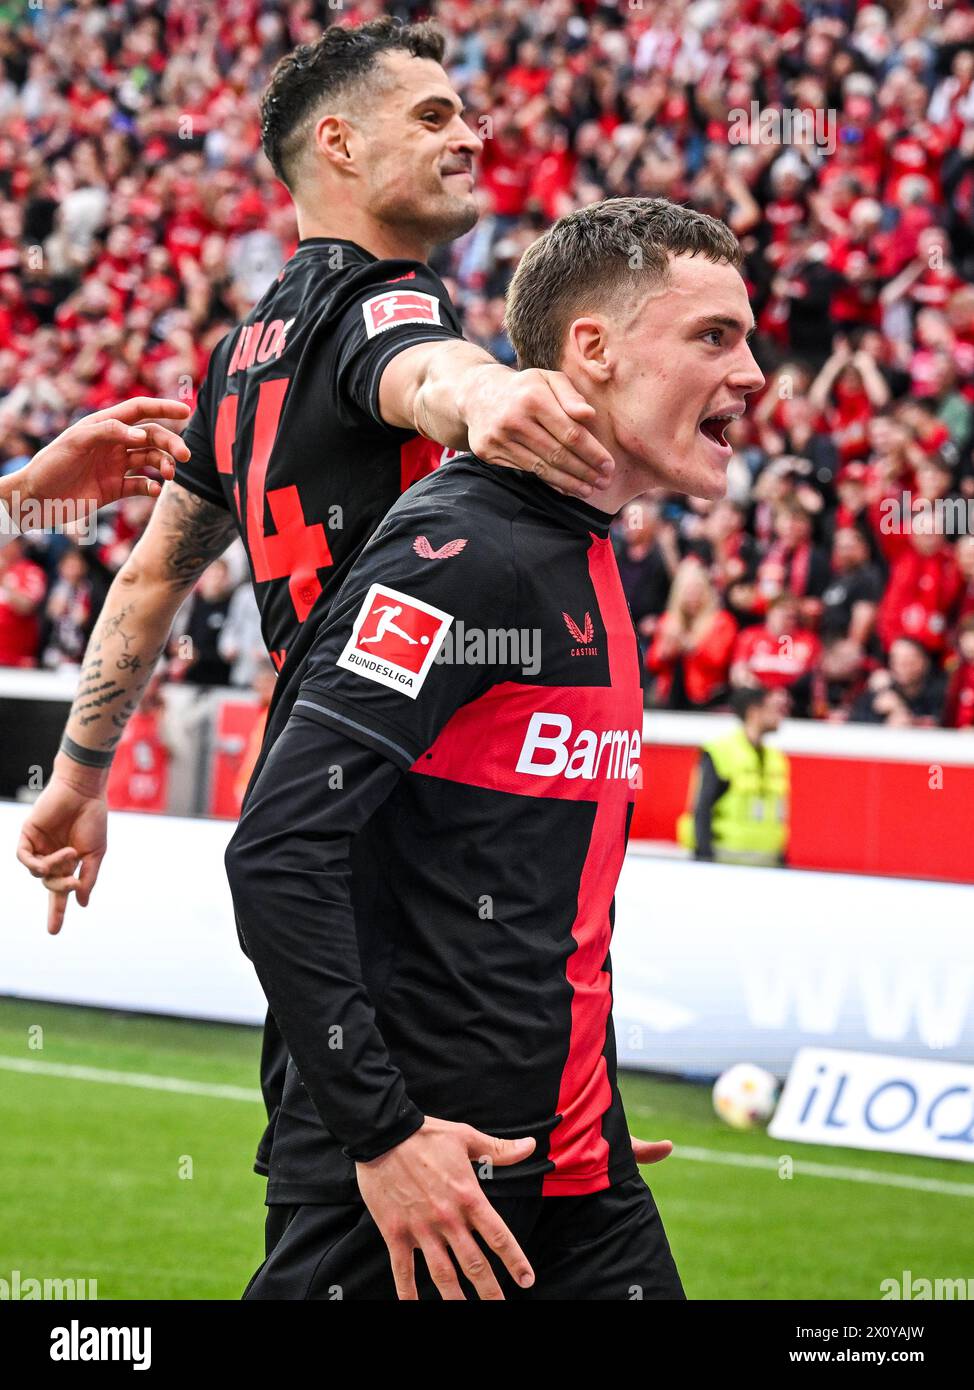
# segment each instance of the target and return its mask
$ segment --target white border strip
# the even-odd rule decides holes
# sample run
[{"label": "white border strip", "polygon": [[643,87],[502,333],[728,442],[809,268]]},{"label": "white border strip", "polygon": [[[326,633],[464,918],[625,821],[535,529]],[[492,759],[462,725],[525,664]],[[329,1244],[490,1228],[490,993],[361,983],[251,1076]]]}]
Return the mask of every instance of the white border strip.
[{"label": "white border strip", "polygon": [[[787,720],[771,742],[786,752],[830,759],[854,758],[868,761],[969,766],[974,766],[974,736],[945,729],[900,729],[860,724],[839,724],[810,720]],[[696,747],[736,727],[733,715],[681,713],[646,710],[643,725],[643,742],[652,745]],[[79,674],[78,667],[51,671],[0,668],[0,698],[70,702],[75,696]],[[227,698],[235,701],[255,699],[249,692],[228,688]]]},{"label": "white border strip", "polygon": [[[800,754],[828,759],[856,759],[868,761],[931,765],[974,766],[974,736],[953,730],[935,729],[901,729],[861,724],[835,724],[821,721],[785,720],[779,732],[768,741],[788,754]],[[732,715],[679,713],[647,710],[644,715],[643,743],[653,745],[699,747],[704,743],[731,731],[738,723]]]},{"label": "white border strip", "polygon": [[36,701],[43,700],[72,702],[78,687],[80,667],[65,666],[57,670],[24,669],[0,667],[0,697]]}]

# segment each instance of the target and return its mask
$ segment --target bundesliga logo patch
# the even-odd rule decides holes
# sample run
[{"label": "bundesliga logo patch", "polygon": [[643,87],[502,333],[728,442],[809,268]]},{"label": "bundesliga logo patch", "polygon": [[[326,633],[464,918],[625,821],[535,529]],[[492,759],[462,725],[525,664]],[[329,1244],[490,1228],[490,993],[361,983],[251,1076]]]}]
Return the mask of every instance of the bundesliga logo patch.
[{"label": "bundesliga logo patch", "polygon": [[373,584],[355,620],[352,635],[337,662],[338,666],[405,694],[414,700],[421,689],[441,645],[453,621],[452,615],[422,601],[380,584]]},{"label": "bundesliga logo patch", "polygon": [[397,292],[387,292],[369,299],[362,304],[367,336],[371,339],[379,333],[395,325],[413,323],[427,323],[440,324],[440,303],[436,297],[419,291],[405,290]]}]

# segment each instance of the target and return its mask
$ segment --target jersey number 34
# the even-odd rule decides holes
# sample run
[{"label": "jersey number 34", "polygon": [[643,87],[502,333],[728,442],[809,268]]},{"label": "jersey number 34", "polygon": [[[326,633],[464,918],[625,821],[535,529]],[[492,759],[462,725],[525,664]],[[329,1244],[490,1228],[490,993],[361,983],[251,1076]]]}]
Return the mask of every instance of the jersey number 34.
[{"label": "jersey number 34", "polygon": [[[283,402],[290,378],[282,378],[261,383],[254,424],[251,457],[247,463],[239,459],[234,489],[239,515],[239,479],[246,475],[246,518],[241,517],[255,580],[261,582],[287,578],[289,592],[298,620],[303,623],[323,589],[316,571],[334,564],[323,525],[319,523],[308,525],[305,520],[297,486],[292,484],[264,492],[269,459],[275,444]],[[220,402],[215,429],[215,454],[219,473],[233,473],[232,451],[236,436],[238,396],[229,394]],[[276,533],[269,535],[265,529],[265,497]]]}]

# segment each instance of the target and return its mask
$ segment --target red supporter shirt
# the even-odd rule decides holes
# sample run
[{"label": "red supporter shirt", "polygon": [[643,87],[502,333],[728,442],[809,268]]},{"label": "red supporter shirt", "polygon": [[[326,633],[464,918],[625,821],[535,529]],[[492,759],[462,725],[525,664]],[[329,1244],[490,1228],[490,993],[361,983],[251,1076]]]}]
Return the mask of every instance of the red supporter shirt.
[{"label": "red supporter shirt", "polygon": [[807,216],[804,204],[797,199],[782,199],[769,202],[765,210],[765,218],[772,231],[772,243],[786,242],[791,228],[804,222]]},{"label": "red supporter shirt", "polygon": [[[853,323],[879,327],[881,322],[881,312],[876,278],[867,278],[862,282],[846,278],[837,287],[832,294],[831,317],[837,324]],[[876,271],[870,259],[870,247],[849,238],[836,238],[831,244],[830,267],[844,277]]]},{"label": "red supporter shirt", "polygon": [[824,191],[837,179],[849,176],[854,179],[865,196],[876,196],[882,172],[882,145],[874,154],[872,143],[868,138],[870,132],[865,132],[863,141],[857,148],[858,159],[848,164],[840,162],[834,155],[824,166],[819,174],[818,185]]},{"label": "red supporter shirt", "polygon": [[915,303],[921,306],[943,309],[953,294],[967,283],[948,265],[941,269],[929,268],[923,272],[913,284],[909,292]]},{"label": "red supporter shirt", "polygon": [[930,186],[930,200],[933,205],[942,202],[942,191],[940,177],[940,165],[951,141],[952,130],[939,128],[923,122],[917,126],[899,133],[890,143],[888,154],[888,177],[883,194],[883,201],[895,205],[899,202],[899,185],[904,178],[919,176],[926,177]]},{"label": "red supporter shirt", "polygon": [[924,453],[931,455],[937,454],[950,440],[950,432],[946,425],[936,419],[931,424],[929,428],[922,432],[917,431],[916,442]]},{"label": "red supporter shirt", "polygon": [[160,736],[158,716],[154,713],[137,712],[131,718],[115,755],[107,786],[107,797],[110,808],[148,812],[164,812],[167,806],[169,753]]},{"label": "red supporter shirt", "polygon": [[199,210],[185,210],[177,213],[171,217],[167,224],[164,236],[164,244],[171,257],[174,264],[178,265],[180,258],[185,255],[189,255],[195,260],[199,260],[204,239],[213,228],[208,218]]},{"label": "red supporter shirt", "polygon": [[967,582],[963,590],[959,601],[957,615],[957,621],[960,622],[966,617],[974,613],[974,580]]},{"label": "red supporter shirt", "polygon": [[[704,638],[692,652],[683,654],[685,690],[689,699],[695,705],[706,704],[727,681],[737,625],[731,614],[718,609]],[[646,668],[659,677],[657,691],[660,702],[665,702],[672,687],[675,662],[663,656],[661,651],[663,640],[672,628],[673,621],[668,613],[664,613],[657,627],[654,640],[645,658]]]},{"label": "red supporter shirt", "polygon": [[949,684],[944,722],[948,728],[974,728],[974,663],[963,662],[955,669]]},{"label": "red supporter shirt", "polygon": [[545,91],[551,76],[550,69],[543,67],[529,68],[517,66],[508,70],[504,79],[506,87],[511,87],[521,90],[529,97],[534,97]]},{"label": "red supporter shirt", "polygon": [[570,190],[576,167],[577,160],[570,150],[547,152],[537,165],[529,186],[528,197],[539,202],[546,218],[556,221],[561,211],[559,198]]},{"label": "red supporter shirt", "polygon": [[927,557],[910,546],[904,549],[892,564],[887,588],[880,606],[877,628],[881,642],[886,650],[898,637],[907,636],[919,641],[934,655],[940,654],[946,647],[946,632],[963,590],[963,579],[951,552],[945,549]]},{"label": "red supporter shirt", "polygon": [[482,181],[493,197],[495,213],[499,216],[518,216],[524,209],[532,176],[535,157],[519,143],[509,142],[507,136],[485,141],[481,165]]},{"label": "red supporter shirt", "polygon": [[742,13],[747,24],[770,30],[780,36],[805,26],[806,19],[801,6],[794,0],[785,0],[776,6],[769,7],[764,0],[747,0]]},{"label": "red supporter shirt", "polygon": [[935,391],[941,354],[928,348],[919,348],[913,353],[910,364],[911,384],[911,392],[914,398],[921,399],[931,396]]},{"label": "red supporter shirt", "polygon": [[787,688],[813,669],[819,657],[821,646],[819,638],[809,630],[799,629],[791,634],[775,635],[767,627],[748,628],[738,637],[734,653],[734,662],[744,662],[762,685],[768,688]]},{"label": "red supporter shirt", "polygon": [[[22,558],[13,561],[0,576],[0,666],[29,667],[36,664],[39,635],[39,621],[36,610],[44,599],[46,588],[46,578],[43,570],[31,560]],[[34,611],[27,613],[17,613],[8,601],[8,593],[11,589],[17,594],[32,599]]]},{"label": "red supporter shirt", "polygon": [[869,452],[868,426],[872,416],[872,408],[865,390],[848,392],[838,384],[835,389],[836,403],[827,407],[824,413],[825,428],[831,434],[838,449],[841,463],[863,459]]},{"label": "red supporter shirt", "polygon": [[876,245],[882,252],[882,274],[884,279],[896,276],[916,254],[919,233],[934,222],[933,213],[926,207],[911,206],[902,210],[897,225],[876,237]]}]

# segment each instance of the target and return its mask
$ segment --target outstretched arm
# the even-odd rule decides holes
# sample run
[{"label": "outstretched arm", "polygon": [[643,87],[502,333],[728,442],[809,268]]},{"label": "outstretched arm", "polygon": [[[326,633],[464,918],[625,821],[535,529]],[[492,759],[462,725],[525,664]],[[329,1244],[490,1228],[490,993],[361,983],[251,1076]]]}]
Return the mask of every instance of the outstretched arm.
[{"label": "outstretched arm", "polygon": [[382,372],[379,391],[379,409],[386,424],[413,430],[457,450],[469,450],[485,461],[534,472],[564,492],[589,498],[595,487],[609,483],[615,464],[607,449],[585,428],[596,413],[561,372],[531,368],[518,372],[496,362],[481,348],[459,339],[413,345],[394,356]]},{"label": "outstretched arm", "polygon": [[79,684],[50,781],[23,823],[17,857],[50,891],[48,931],[55,935],[62,925],[69,892],[76,891],[80,905],[86,907],[107,847],[107,814],[105,792],[112,755],[161,655],[176,610],[203,571],[226,548],[236,531],[231,513],[168,481],[144,533],[113,582],[85,653]]},{"label": "outstretched arm", "polygon": [[24,467],[0,478],[0,547],[16,533],[48,527],[58,520],[73,520],[125,496],[158,496],[163,484],[139,471],[147,467],[156,469],[165,480],[174,477],[174,458],[186,459],[190,453],[178,435],[161,424],[160,420],[184,421],[190,410],[187,404],[174,400],[138,397],[87,416],[69,427],[41,450]]}]

